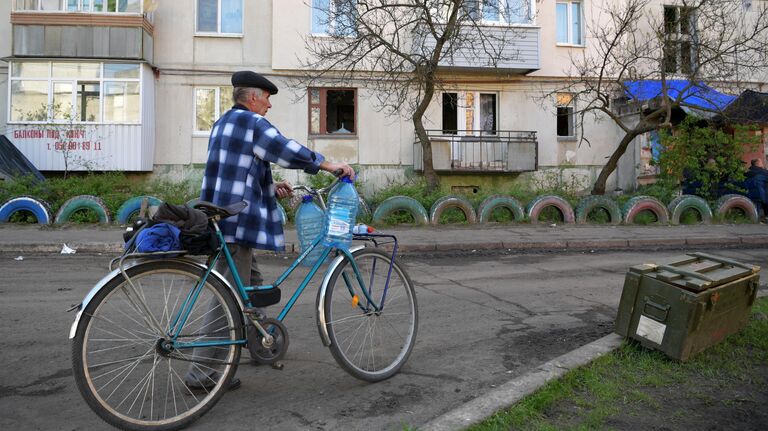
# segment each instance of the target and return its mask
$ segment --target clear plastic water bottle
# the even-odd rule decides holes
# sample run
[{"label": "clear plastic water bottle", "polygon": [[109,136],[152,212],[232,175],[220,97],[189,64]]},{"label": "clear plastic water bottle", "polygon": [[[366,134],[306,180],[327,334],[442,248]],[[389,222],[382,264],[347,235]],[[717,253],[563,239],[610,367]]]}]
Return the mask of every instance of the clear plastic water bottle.
[{"label": "clear plastic water bottle", "polygon": [[352,180],[348,177],[344,177],[332,191],[329,196],[328,201],[328,208],[325,226],[325,234],[323,245],[330,246],[342,249],[348,249],[351,244],[352,238],[352,228],[355,222],[358,208],[358,195]]},{"label": "clear plastic water bottle", "polygon": [[356,235],[363,235],[373,233],[375,229],[372,227],[361,223],[355,225],[352,230],[352,233]]},{"label": "clear plastic water bottle", "polygon": [[[301,248],[302,253],[307,250],[318,237],[324,233],[325,223],[325,213],[314,201],[313,196],[307,195],[302,197],[302,201],[296,213],[296,227]],[[325,248],[322,244],[318,244],[302,262],[303,266],[313,266],[317,261]]]}]

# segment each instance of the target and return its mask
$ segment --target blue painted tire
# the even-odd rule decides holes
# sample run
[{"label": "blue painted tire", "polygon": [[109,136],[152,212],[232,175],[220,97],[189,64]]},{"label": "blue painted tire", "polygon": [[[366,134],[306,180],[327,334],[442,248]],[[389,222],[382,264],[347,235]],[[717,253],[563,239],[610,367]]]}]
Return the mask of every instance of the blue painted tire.
[{"label": "blue painted tire", "polygon": [[100,223],[110,223],[110,214],[106,205],[103,200],[95,196],[89,195],[80,195],[72,198],[65,202],[59,209],[55,218],[55,223],[63,223],[68,222],[73,214],[80,210],[89,210],[94,212],[98,217]]},{"label": "blue painted tire", "polygon": [[575,219],[577,224],[586,224],[589,213],[596,209],[602,208],[610,215],[610,224],[616,225],[621,223],[622,219],[622,213],[617,203],[612,199],[608,197],[599,195],[591,195],[581,199],[577,205],[575,211]]},{"label": "blue painted tire", "polygon": [[457,208],[462,211],[468,223],[473,224],[477,222],[477,217],[472,205],[469,201],[462,197],[453,195],[449,195],[441,198],[434,202],[430,210],[430,223],[438,226],[440,217],[444,211],[450,208]]},{"label": "blue painted tire", "polygon": [[6,200],[0,207],[0,222],[8,222],[11,216],[18,211],[27,211],[33,214],[37,220],[39,224],[50,224],[52,219],[51,216],[50,206],[47,202],[28,196],[21,196]]},{"label": "blue painted tire", "polygon": [[393,196],[383,201],[375,210],[373,216],[373,223],[383,223],[385,218],[395,212],[402,210],[411,214],[416,224],[429,224],[429,219],[428,215],[424,207],[419,202],[412,198],[404,196]]},{"label": "blue painted tire", "polygon": [[117,212],[117,220],[119,224],[127,224],[133,215],[137,214],[140,211],[142,200],[147,197],[149,206],[159,206],[163,202],[159,199],[152,196],[138,196],[129,199],[121,205]]},{"label": "blue painted tire", "polygon": [[483,200],[478,207],[477,212],[479,223],[485,223],[489,222],[492,214],[497,208],[507,208],[513,215],[514,222],[522,222],[525,217],[523,208],[519,201],[511,196],[497,195],[492,195]]},{"label": "blue painted tire", "polygon": [[705,200],[698,196],[692,195],[682,195],[672,200],[668,205],[668,209],[670,216],[670,223],[674,225],[680,224],[680,218],[683,212],[688,209],[695,209],[700,214],[703,224],[710,224],[712,220],[712,212],[709,206]]},{"label": "blue painted tire", "polygon": [[543,195],[535,198],[530,202],[528,204],[526,208],[526,215],[532,224],[537,224],[539,216],[545,207],[553,206],[559,210],[563,217],[563,223],[575,223],[575,218],[574,211],[571,205],[564,199],[558,196],[552,195]]},{"label": "blue painted tire", "polygon": [[746,215],[752,223],[759,223],[759,213],[755,204],[748,198],[742,195],[732,194],[728,194],[719,198],[716,204],[716,213],[722,220],[730,209],[741,209]]}]

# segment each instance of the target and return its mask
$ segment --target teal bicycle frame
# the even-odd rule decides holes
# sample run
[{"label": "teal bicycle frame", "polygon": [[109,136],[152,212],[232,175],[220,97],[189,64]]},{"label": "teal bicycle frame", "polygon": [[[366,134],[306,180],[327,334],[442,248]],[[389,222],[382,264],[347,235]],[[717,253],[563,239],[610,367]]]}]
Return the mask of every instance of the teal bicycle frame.
[{"label": "teal bicycle frame", "polygon": [[[252,306],[248,293],[259,290],[266,290],[279,287],[301,263],[323,240],[322,234],[283,272],[273,284],[254,286],[245,286],[239,275],[235,262],[226,244],[222,233],[216,223],[212,223],[217,237],[221,246],[215,255],[209,258],[206,271],[204,275],[186,297],[179,311],[169,326],[167,335],[173,343],[173,348],[178,349],[231,345],[245,345],[248,340],[180,342],[176,340],[180,335],[180,330],[184,327],[204,285],[216,263],[223,254],[235,284],[237,293],[248,308]],[[380,312],[383,308],[392,268],[391,263],[381,301],[378,305],[371,297],[371,285],[366,288],[366,284],[352,255],[349,250],[340,248],[326,247],[316,262],[278,315],[276,319],[282,322],[314,276],[333,250],[336,250],[349,260],[366,301],[365,307],[360,300],[357,306],[364,312]],[[354,290],[347,274],[343,272],[343,277],[350,295],[354,295]]]}]

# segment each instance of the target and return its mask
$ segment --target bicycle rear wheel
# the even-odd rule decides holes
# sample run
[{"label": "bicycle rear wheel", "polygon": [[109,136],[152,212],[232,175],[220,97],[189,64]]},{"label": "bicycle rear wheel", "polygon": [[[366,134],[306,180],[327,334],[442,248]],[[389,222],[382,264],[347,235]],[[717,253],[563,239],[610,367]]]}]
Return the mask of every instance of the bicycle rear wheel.
[{"label": "bicycle rear wheel", "polygon": [[[241,350],[240,345],[233,345],[191,349],[168,349],[166,335],[188,294],[197,284],[203,273],[198,267],[179,261],[152,261],[129,268],[127,272],[135,287],[135,292],[120,273],[108,282],[88,304],[83,312],[72,346],[74,376],[79,390],[90,407],[105,421],[118,428],[132,430],[173,430],[185,427],[208,411],[225,392],[236,370]],[[176,342],[209,341],[234,341],[243,339],[242,315],[236,302],[228,288],[216,279],[208,277]],[[162,329],[156,328],[139,303],[145,304]]]},{"label": "bicycle rear wheel", "polygon": [[325,323],[331,343],[329,347],[334,358],[343,369],[355,377],[365,381],[374,382],[386,379],[397,373],[407,360],[414,346],[418,324],[418,309],[413,284],[401,264],[395,259],[389,280],[391,255],[374,248],[363,248],[352,253],[371,298],[377,306],[384,305],[378,312],[368,302],[356,277],[349,259],[345,258],[331,275],[325,294],[324,305]]}]

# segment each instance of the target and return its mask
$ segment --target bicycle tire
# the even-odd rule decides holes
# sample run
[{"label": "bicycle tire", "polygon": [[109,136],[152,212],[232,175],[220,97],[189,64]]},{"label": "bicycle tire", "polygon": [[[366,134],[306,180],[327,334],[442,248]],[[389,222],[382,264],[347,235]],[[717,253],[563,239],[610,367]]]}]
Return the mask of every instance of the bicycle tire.
[{"label": "bicycle tire", "polygon": [[[214,347],[222,356],[183,349],[175,350],[175,357],[160,355],[159,335],[127,299],[128,284],[118,272],[93,298],[85,307],[72,344],[73,371],[77,387],[90,408],[109,424],[124,430],[158,431],[177,430],[189,425],[212,408],[226,391],[236,371],[241,351],[240,345]],[[203,270],[178,261],[150,261],[131,267],[126,270],[137,290],[165,329],[188,293],[203,274]],[[221,340],[244,339],[242,314],[229,288],[217,279],[209,278],[201,291],[179,340],[207,339],[204,334],[219,334]],[[213,385],[207,389],[192,389],[187,382],[193,369],[211,377],[196,378],[197,386]],[[208,321],[214,309],[222,309],[221,317]],[[215,324],[215,332],[210,332],[210,324]],[[217,380],[214,371],[220,376]]]},{"label": "bicycle tire", "polygon": [[[341,368],[356,378],[370,382],[385,380],[398,372],[408,359],[414,346],[418,327],[418,307],[414,288],[409,276],[397,259],[395,260],[382,312],[365,312],[355,303],[342,274],[346,274],[351,281],[351,287],[356,292],[360,304],[364,304],[366,300],[357,282],[349,259],[345,257],[330,277],[324,300],[324,321],[331,342],[329,348],[332,355]],[[371,296],[376,302],[382,293],[392,255],[375,248],[363,248],[352,253],[364,280],[372,287]],[[368,346],[373,347],[376,340],[380,341],[369,351],[363,351]]]}]

